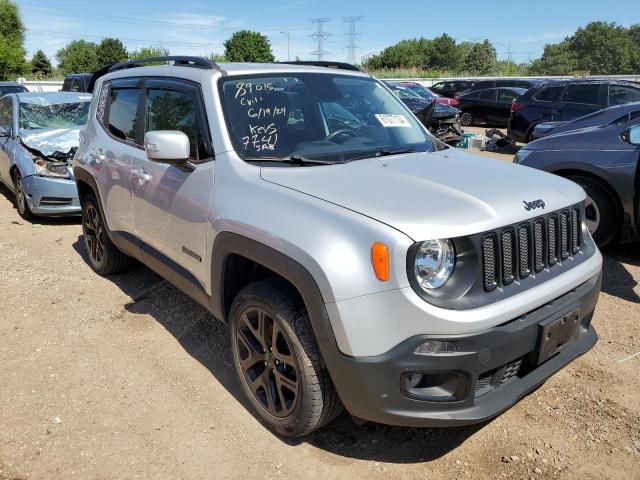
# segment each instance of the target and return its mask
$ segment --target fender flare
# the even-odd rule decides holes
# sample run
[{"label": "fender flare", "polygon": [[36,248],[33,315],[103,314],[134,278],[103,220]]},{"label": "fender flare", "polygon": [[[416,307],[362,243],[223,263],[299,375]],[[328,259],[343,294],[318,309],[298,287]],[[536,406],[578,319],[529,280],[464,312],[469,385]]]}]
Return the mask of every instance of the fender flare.
[{"label": "fender flare", "polygon": [[227,322],[224,300],[224,282],[228,257],[234,254],[244,257],[259,264],[281,276],[297,289],[307,310],[315,337],[323,357],[327,360],[338,352],[338,348],[321,292],[315,280],[306,268],[296,261],[282,253],[264,244],[246,237],[230,232],[221,232],[215,237],[211,265],[212,293],[210,310],[215,317]]}]

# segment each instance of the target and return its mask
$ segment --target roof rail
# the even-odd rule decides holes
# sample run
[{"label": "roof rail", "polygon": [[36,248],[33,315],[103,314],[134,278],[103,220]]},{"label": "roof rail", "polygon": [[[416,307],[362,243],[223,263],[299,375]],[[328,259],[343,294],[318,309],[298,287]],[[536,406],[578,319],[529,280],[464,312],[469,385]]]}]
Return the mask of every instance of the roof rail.
[{"label": "roof rail", "polygon": [[360,72],[361,70],[355,65],[343,62],[327,61],[283,61],[277,63],[286,64],[306,66],[316,66],[337,69],[347,70],[352,71],[356,71]]},{"label": "roof rail", "polygon": [[129,68],[133,68],[142,66],[146,64],[158,62],[173,62],[173,66],[181,66],[204,69],[215,69],[219,70],[219,66],[214,62],[205,58],[192,56],[162,56],[160,57],[153,57],[132,59],[128,61],[111,65],[108,69],[108,72],[112,72]]},{"label": "roof rail", "polygon": [[191,56],[163,56],[161,57],[153,57],[134,59],[125,62],[108,65],[94,72],[90,80],[87,88],[88,92],[93,92],[94,87],[97,80],[108,73],[116,71],[144,66],[146,64],[158,62],[168,62],[172,61],[174,66],[180,66],[204,69],[213,69],[223,71],[216,63],[204,58]]}]

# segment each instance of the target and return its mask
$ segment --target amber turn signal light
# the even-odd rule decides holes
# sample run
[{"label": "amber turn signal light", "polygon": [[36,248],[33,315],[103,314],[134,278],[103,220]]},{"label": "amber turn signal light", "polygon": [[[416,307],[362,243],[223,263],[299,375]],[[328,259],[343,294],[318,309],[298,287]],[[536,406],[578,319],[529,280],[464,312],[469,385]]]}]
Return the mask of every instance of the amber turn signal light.
[{"label": "amber turn signal light", "polygon": [[374,242],[371,248],[371,258],[374,271],[378,280],[383,281],[389,281],[389,252],[388,248],[385,244],[378,242]]}]

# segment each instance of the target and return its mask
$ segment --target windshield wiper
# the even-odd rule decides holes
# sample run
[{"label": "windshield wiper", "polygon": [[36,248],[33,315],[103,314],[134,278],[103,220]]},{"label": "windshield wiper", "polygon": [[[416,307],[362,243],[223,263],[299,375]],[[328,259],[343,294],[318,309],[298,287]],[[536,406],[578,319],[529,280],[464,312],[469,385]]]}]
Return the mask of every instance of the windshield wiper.
[{"label": "windshield wiper", "polygon": [[283,158],[273,157],[251,157],[245,158],[245,161],[252,162],[269,162],[292,163],[298,165],[329,165],[347,163],[344,161],[338,161],[315,159],[310,158],[299,155],[293,154],[288,157]]},{"label": "windshield wiper", "polygon": [[362,155],[350,158],[353,160],[359,160],[369,158],[375,158],[402,154],[411,153],[415,153],[416,150],[409,148],[399,148],[397,149],[382,149],[380,150],[367,152]]}]

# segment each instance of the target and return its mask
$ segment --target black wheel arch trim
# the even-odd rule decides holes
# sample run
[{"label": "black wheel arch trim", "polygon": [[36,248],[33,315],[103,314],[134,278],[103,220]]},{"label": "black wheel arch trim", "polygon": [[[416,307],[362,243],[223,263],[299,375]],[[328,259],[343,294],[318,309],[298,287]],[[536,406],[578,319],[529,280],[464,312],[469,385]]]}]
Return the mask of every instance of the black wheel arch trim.
[{"label": "black wheel arch trim", "polygon": [[320,351],[323,363],[326,368],[342,402],[348,411],[360,404],[367,404],[368,400],[361,395],[362,389],[347,367],[351,364],[353,358],[342,353],[339,349],[325,304],[319,287],[315,279],[305,267],[290,257],[266,245],[249,238],[230,232],[220,232],[214,241],[212,267],[212,295],[211,313],[223,321],[227,320],[224,310],[224,291],[225,265],[230,255],[240,255],[269,269],[284,278],[296,288],[301,297],[307,311],[315,339]]}]

